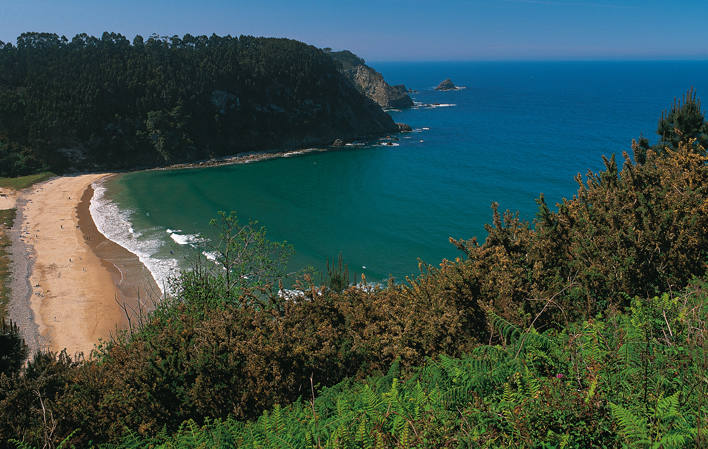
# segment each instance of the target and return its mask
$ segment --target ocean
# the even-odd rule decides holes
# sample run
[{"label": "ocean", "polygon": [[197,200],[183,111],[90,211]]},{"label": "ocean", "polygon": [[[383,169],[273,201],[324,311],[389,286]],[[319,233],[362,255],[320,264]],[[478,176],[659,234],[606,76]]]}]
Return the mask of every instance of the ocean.
[{"label": "ocean", "polygon": [[[661,113],[692,86],[708,99],[708,61],[675,61],[667,62],[370,62],[392,84],[406,84],[417,106],[408,110],[390,111],[395,121],[409,124],[415,131],[390,139],[335,151],[315,152],[245,164],[205,168],[147,171],[122,174],[97,187],[90,211],[101,233],[137,254],[163,287],[170,277],[193,264],[197,253],[210,254],[210,221],[219,210],[236,211],[242,222],[256,220],[268,229],[268,239],[289,242],[296,251],[289,265],[293,272],[307,266],[321,270],[341,253],[354,281],[364,273],[368,281],[380,282],[391,276],[398,282],[418,273],[418,260],[437,266],[443,258],[453,259],[461,255],[448,238],[485,238],[484,224],[491,222],[491,202],[498,202],[501,210],[517,211],[523,219],[532,221],[538,208],[535,201],[542,192],[550,205],[573,195],[577,187],[574,176],[604,168],[601,157],[615,155],[621,160],[623,151],[631,152],[631,140],[643,135],[656,142],[655,128]],[[462,88],[444,93],[433,88],[446,77]]]}]

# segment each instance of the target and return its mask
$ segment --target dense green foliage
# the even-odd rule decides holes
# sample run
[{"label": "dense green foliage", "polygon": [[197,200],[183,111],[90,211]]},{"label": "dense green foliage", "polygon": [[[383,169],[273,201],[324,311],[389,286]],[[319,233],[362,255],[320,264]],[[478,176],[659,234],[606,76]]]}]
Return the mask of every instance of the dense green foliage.
[{"label": "dense green foliage", "polygon": [[651,149],[655,152],[660,153],[667,149],[676,150],[680,142],[694,139],[693,147],[694,151],[699,147],[708,148],[708,124],[705,120],[700,101],[697,97],[694,90],[690,89],[684,96],[683,100],[676,100],[668,112],[663,113],[659,121],[656,133],[659,137],[659,141],[654,145],[650,145],[648,139],[643,137],[633,143],[633,148],[637,161],[642,162],[646,161],[647,151]]},{"label": "dense green foliage", "polygon": [[331,51],[331,49],[324,49],[331,57],[341,65],[341,69],[346,71],[355,68],[360,65],[364,65],[366,61],[348,50],[344,50],[335,52]]},{"label": "dense green foliage", "polygon": [[633,447],[690,448],[708,442],[708,408],[704,401],[708,363],[705,356],[706,319],[708,315],[708,285],[705,280],[694,284],[684,294],[659,296],[646,300],[634,299],[628,313],[614,313],[541,334],[532,328],[524,330],[494,315],[489,318],[502,337],[500,345],[481,345],[462,358],[437,357],[410,375],[403,376],[396,363],[385,376],[370,378],[363,382],[347,381],[306,397],[285,408],[276,407],[253,422],[245,423],[232,419],[211,421],[202,427],[188,420],[175,435],[142,438],[133,432],[117,447],[196,448],[200,447],[287,448],[323,447],[327,448],[424,447],[524,447],[547,448]]},{"label": "dense green foliage", "polygon": [[53,34],[26,33],[17,38],[17,46],[0,43],[0,176],[16,176],[49,169],[59,172],[70,169],[127,168],[197,160],[255,150],[331,143],[335,138],[352,139],[393,132],[397,129],[391,118],[374,103],[363,96],[338,72],[335,62],[321,50],[293,40],[226,36],[138,37],[131,43],[120,34],[105,33],[99,38],[81,34],[70,40]]},{"label": "dense green foliage", "polygon": [[3,316],[0,320],[0,374],[12,375],[18,373],[28,354],[28,349],[26,343],[21,337],[17,325],[11,321],[8,323]]},{"label": "dense green foliage", "polygon": [[[621,170],[614,159],[606,159],[606,169],[580,180],[577,194],[551,211],[541,197],[535,226],[496,210],[485,243],[453,240],[464,256],[436,267],[421,265],[421,274],[402,285],[361,285],[343,288],[335,267],[320,286],[304,275],[297,286],[301,295],[286,299],[271,273],[279,271],[278,245],[270,246],[253,265],[233,264],[226,270],[204,266],[178,279],[177,288],[139,327],[103,345],[86,361],[71,361],[67,357],[41,354],[20,374],[0,377],[0,442],[12,437],[37,445],[50,440],[85,446],[90,443],[119,442],[129,430],[136,445],[158,434],[157,443],[182,427],[176,447],[211,446],[210,439],[248,444],[309,442],[309,447],[418,446],[560,447],[621,446],[689,447],[705,427],[706,354],[705,350],[706,276],[708,257],[708,167],[705,149],[688,135],[673,147],[647,151],[643,162],[626,157]],[[261,230],[221,216],[222,240],[239,246]],[[261,260],[273,265],[263,277],[245,278]],[[387,378],[371,378],[397,365]]]}]

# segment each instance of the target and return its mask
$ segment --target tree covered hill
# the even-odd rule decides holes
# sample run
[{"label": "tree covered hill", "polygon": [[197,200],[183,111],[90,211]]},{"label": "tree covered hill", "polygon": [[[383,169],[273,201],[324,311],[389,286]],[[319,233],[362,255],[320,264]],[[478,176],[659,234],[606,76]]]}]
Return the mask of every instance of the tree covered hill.
[{"label": "tree covered hill", "polygon": [[147,41],[138,35],[131,44],[123,35],[106,32],[99,38],[82,34],[70,39],[47,33],[25,33],[18,38],[16,45],[0,43],[0,176],[16,176],[48,168],[54,170],[124,168],[170,164],[263,149],[328,144],[337,138],[352,139],[376,136],[397,130],[393,120],[373,102],[361,94],[338,72],[336,63],[325,53],[311,46],[289,39],[219,36],[150,37]]}]

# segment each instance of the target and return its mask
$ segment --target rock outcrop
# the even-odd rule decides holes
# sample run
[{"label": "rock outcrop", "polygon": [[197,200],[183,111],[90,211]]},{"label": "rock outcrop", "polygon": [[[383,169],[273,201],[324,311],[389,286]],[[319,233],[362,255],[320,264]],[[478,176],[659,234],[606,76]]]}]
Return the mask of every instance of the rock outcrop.
[{"label": "rock outcrop", "polygon": [[456,90],[457,88],[453,82],[448,78],[441,82],[435,89],[436,90],[444,91],[449,90]]},{"label": "rock outcrop", "polygon": [[403,123],[396,123],[400,132],[412,132],[412,128],[410,125]]},{"label": "rock outcrop", "polygon": [[364,60],[355,55],[349,51],[346,50],[337,52],[327,52],[340,66],[340,72],[353,83],[356,88],[383,108],[390,109],[408,108],[413,106],[413,102],[408,93],[408,91],[404,85],[391,86],[386,82],[381,74],[372,68],[366,65]]}]

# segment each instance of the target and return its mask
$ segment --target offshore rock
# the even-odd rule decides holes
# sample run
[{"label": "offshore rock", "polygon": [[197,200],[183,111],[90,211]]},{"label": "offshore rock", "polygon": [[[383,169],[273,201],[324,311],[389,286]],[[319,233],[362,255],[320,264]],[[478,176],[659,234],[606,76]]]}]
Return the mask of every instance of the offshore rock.
[{"label": "offshore rock", "polygon": [[453,82],[448,78],[441,82],[435,89],[436,90],[444,91],[449,90],[456,90],[457,88]]},{"label": "offshore rock", "polygon": [[411,126],[404,123],[396,123],[400,132],[412,132],[412,128]]}]

